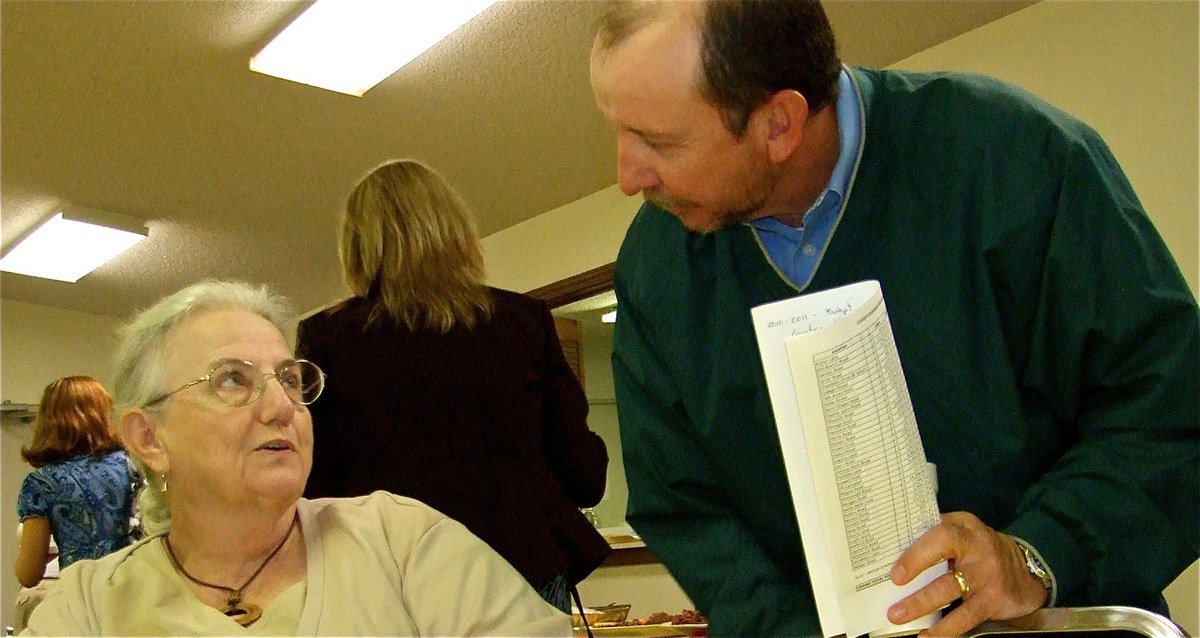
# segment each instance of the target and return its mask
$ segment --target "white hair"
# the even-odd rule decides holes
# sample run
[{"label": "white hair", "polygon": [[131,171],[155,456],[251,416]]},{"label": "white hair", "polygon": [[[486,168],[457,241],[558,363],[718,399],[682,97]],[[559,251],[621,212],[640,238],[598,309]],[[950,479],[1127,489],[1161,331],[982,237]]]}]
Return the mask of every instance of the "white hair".
[{"label": "white hair", "polygon": [[[266,319],[284,333],[284,323],[292,316],[291,306],[287,299],[270,291],[266,285],[256,286],[236,281],[204,280],[167,296],[133,316],[119,331],[119,342],[114,362],[113,389],[114,408],[118,415],[134,409],[145,408],[147,403],[170,389],[164,387],[164,363],[169,353],[164,351],[168,336],[186,319],[215,310],[233,308],[245,309]],[[139,514],[143,528],[148,534],[169,529],[170,514],[161,495],[162,482],[138,459],[134,459],[147,482],[138,495]]]}]

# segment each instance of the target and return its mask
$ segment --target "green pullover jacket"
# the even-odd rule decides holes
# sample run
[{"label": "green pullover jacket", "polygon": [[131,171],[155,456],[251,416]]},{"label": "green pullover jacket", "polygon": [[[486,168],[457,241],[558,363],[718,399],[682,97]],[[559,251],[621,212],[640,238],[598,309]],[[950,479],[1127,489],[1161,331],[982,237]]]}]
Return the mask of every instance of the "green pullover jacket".
[{"label": "green pullover jacket", "polygon": [[969,511],[997,529],[1024,538],[1039,550],[1057,578],[1059,606],[1119,604],[1166,612],[1161,590],[1200,554],[1200,319],[1194,297],[1108,148],[1092,129],[1018,89],[982,77],[852,69],[865,111],[863,145],[836,228],[807,290],[797,290],[775,270],[750,228],[741,224],[708,234],[689,233],[673,216],[647,203],[638,214],[621,248],[614,279],[620,308],[612,355],[629,496],[628,519],[704,613],[714,635],[795,636],[821,633],[750,315],[753,306],[870,278],[881,281],[926,455],[938,467],[940,511]]}]

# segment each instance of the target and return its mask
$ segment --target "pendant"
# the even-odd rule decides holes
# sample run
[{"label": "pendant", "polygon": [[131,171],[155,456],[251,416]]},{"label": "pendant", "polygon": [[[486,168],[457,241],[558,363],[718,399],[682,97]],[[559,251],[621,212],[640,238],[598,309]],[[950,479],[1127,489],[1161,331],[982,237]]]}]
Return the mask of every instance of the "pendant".
[{"label": "pendant", "polygon": [[262,616],[262,609],[258,606],[250,603],[240,602],[230,602],[220,611],[234,620],[243,627],[247,627],[257,621]]}]

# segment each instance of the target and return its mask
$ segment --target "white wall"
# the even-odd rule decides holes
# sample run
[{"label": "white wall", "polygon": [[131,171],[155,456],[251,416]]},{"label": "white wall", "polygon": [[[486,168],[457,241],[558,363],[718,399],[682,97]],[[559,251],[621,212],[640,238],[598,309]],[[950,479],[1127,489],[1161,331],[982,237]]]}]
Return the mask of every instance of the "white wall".
[{"label": "white wall", "polygon": [[628,497],[628,490],[624,473],[611,361],[612,341],[612,327],[593,329],[585,328],[582,345],[582,354],[586,393],[589,403],[588,426],[605,440],[610,460],[605,497],[595,506],[594,511],[601,527],[611,527],[625,524],[625,513]]},{"label": "white wall", "polygon": [[614,185],[482,239],[485,261],[491,285],[521,292],[540,287],[615,261],[620,243],[642,199],[627,197]]},{"label": "white wall", "polygon": [[[46,385],[61,377],[80,374],[93,376],[110,388],[110,361],[115,342],[115,330],[120,322],[115,319],[6,300],[0,306],[0,398],[17,403],[37,404]],[[31,441],[32,425],[5,418],[0,427],[0,627],[11,624],[10,617],[18,586],[14,573],[17,539],[16,501],[22,480],[32,469],[20,456],[20,448]]]},{"label": "white wall", "polygon": [[984,73],[1016,84],[1088,123],[1105,138],[1178,262],[1194,293],[1199,290],[1200,266],[1198,259],[1200,171],[1198,95],[1198,11],[1197,2],[1147,1],[1089,2],[1047,0],[897,63],[894,68],[917,70],[954,69]]},{"label": "white wall", "polygon": [[[1200,290],[1198,252],[1200,228],[1200,147],[1198,92],[1198,4],[1194,2],[1088,2],[1048,0],[899,62],[895,67],[916,70],[958,69],[983,73],[1012,82],[1082,119],[1104,136],[1183,271],[1194,295]],[[1184,572],[1166,591],[1173,618],[1193,636],[1200,635],[1200,561]]]}]

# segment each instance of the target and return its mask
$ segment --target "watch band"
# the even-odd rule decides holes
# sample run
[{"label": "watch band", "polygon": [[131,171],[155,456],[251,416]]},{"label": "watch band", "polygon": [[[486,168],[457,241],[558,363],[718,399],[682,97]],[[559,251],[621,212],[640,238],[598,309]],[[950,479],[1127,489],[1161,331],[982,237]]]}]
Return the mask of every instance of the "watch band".
[{"label": "watch band", "polygon": [[1056,596],[1056,583],[1053,575],[1039,553],[1028,543],[1022,539],[1013,536],[1021,552],[1028,572],[1038,578],[1048,593],[1046,607],[1053,606]]}]

